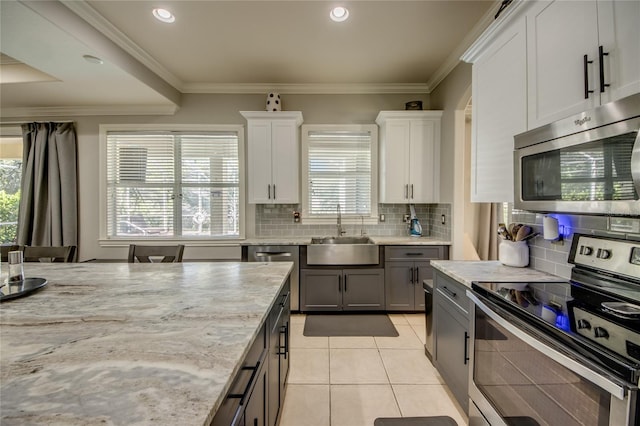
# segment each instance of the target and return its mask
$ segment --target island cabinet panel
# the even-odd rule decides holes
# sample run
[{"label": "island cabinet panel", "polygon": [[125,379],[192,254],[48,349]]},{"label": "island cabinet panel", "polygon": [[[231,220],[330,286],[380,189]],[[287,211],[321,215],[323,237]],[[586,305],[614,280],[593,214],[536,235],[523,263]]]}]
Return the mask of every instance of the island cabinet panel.
[{"label": "island cabinet panel", "polygon": [[[284,399],[286,381],[289,368],[289,333],[290,311],[290,290],[288,284],[280,293],[272,310],[269,317],[269,341],[267,399],[268,421],[267,425],[272,426],[277,425]],[[247,426],[254,424],[249,422]]]},{"label": "island cabinet panel", "polygon": [[301,274],[301,299],[300,303],[302,311],[347,311],[351,310],[374,311],[384,310],[384,270],[379,268],[363,269],[302,269]]},{"label": "island cabinet panel", "polygon": [[[265,365],[267,354],[267,340],[266,325],[263,325],[253,343],[241,367],[232,384],[231,388],[217,412],[211,425],[214,426],[244,425],[245,408],[251,404],[253,412],[260,409],[255,406],[260,405],[259,400],[262,399],[263,411],[264,413],[264,392],[260,396],[260,380],[264,382],[267,369]],[[261,419],[264,425],[265,416],[261,417]]]},{"label": "island cabinet panel", "polygon": [[431,280],[433,271],[429,261],[433,259],[448,259],[448,247],[442,246],[417,247],[413,246],[386,246],[385,251],[385,303],[387,311],[424,311],[425,307],[424,303],[425,299],[422,284],[423,280]]},{"label": "island cabinet panel", "polygon": [[277,296],[265,322],[250,349],[234,382],[222,405],[218,410],[211,426],[277,426],[283,404],[289,367],[290,282],[288,278],[286,283]]},{"label": "island cabinet panel", "polygon": [[434,364],[464,411],[468,413],[468,387],[470,359],[471,355],[469,351],[470,327],[469,311],[470,301],[466,295],[466,287],[443,273],[435,271],[434,313],[435,344]]}]

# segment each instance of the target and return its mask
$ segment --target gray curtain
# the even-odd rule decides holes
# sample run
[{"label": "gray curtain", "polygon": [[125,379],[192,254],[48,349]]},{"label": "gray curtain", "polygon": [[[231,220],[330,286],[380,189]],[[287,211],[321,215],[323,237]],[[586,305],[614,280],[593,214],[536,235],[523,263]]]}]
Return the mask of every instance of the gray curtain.
[{"label": "gray curtain", "polygon": [[497,231],[499,219],[499,213],[500,205],[496,203],[483,203],[478,206],[477,226],[478,230],[477,240],[475,245],[479,256],[481,260],[498,260],[498,238]]},{"label": "gray curtain", "polygon": [[78,226],[76,133],[73,123],[31,123],[22,125],[23,137],[23,159],[21,193],[18,223],[17,241],[19,245],[52,246],[77,245]]}]

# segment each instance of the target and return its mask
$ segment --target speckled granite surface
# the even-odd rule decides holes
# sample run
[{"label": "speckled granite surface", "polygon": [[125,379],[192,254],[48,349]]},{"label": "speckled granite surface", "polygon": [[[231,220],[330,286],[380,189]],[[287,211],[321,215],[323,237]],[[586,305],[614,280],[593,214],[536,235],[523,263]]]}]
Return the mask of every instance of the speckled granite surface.
[{"label": "speckled granite surface", "polygon": [[456,280],[470,287],[472,281],[513,281],[517,282],[528,281],[566,281],[565,279],[529,268],[522,268],[506,266],[497,261],[455,261],[433,260],[429,263],[436,269],[450,276]]},{"label": "speckled granite surface", "polygon": [[206,425],[219,406],[249,347],[271,307],[292,266],[290,262],[269,263],[217,263],[142,264],[25,264],[25,276],[47,278],[49,283],[43,290],[26,297],[0,304],[0,422],[3,426],[33,424],[62,425]]},{"label": "speckled granite surface", "polygon": [[[374,243],[380,245],[450,245],[452,242],[428,237],[407,237],[400,236],[396,237],[382,236],[369,236]],[[311,237],[270,237],[266,238],[256,238],[248,239],[240,243],[242,245],[305,245],[310,244]]]}]

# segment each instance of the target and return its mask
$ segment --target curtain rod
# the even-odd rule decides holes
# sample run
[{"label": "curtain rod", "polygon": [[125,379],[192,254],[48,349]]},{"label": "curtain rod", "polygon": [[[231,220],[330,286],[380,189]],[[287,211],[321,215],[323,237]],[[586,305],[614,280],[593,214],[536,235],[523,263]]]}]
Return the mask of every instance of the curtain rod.
[{"label": "curtain rod", "polygon": [[4,121],[0,122],[0,126],[7,125],[19,125],[33,123],[33,122],[38,123],[47,123],[51,122],[60,123],[75,123],[75,120],[62,120],[56,121],[52,120],[48,120],[46,121]]}]

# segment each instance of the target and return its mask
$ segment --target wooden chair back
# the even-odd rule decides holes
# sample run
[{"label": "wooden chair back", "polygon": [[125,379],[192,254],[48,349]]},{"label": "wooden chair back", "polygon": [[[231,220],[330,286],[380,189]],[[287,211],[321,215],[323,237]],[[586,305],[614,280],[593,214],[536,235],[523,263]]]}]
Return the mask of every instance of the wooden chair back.
[{"label": "wooden chair back", "polygon": [[20,246],[18,245],[0,245],[0,261],[3,262],[7,262],[8,260],[8,253],[11,251],[15,251],[20,250]]},{"label": "wooden chair back", "polygon": [[74,257],[76,246],[23,246],[24,256],[24,262],[72,262]]},{"label": "wooden chair back", "polygon": [[[128,262],[131,263],[135,263],[137,261],[141,263],[177,263],[182,262],[183,253],[184,249],[184,245],[170,246],[132,245],[129,247]],[[154,257],[162,257],[162,259],[158,261],[151,258]]]}]

